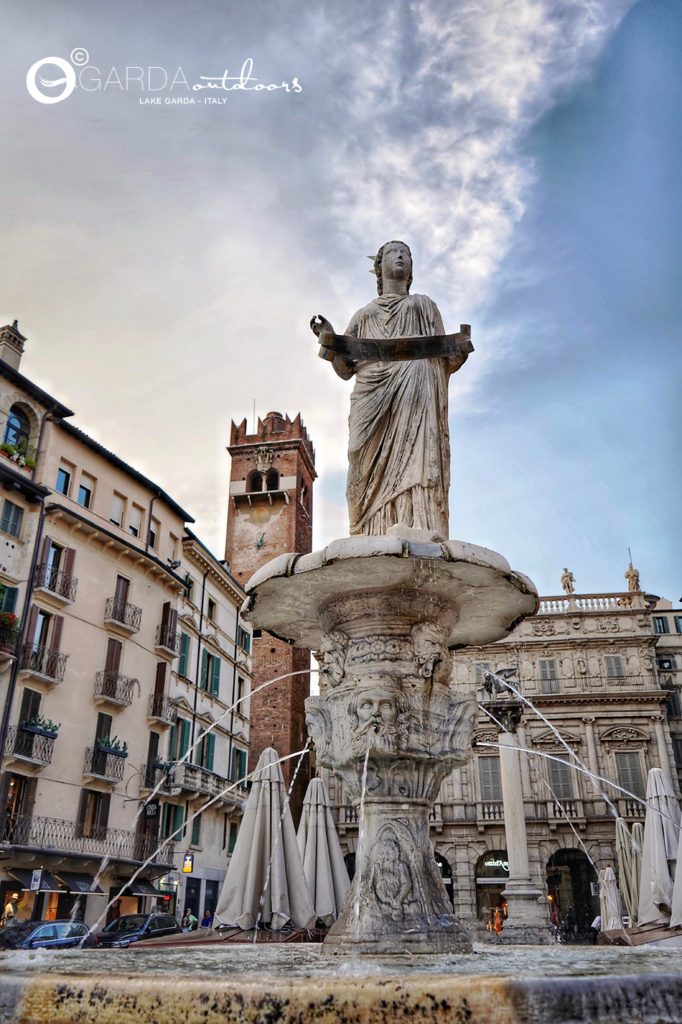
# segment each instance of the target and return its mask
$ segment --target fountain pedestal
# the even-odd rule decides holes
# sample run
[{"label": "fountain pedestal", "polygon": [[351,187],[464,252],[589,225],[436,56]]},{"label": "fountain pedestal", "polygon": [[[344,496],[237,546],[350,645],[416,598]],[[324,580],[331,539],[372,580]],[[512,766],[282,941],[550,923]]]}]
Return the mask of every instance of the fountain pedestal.
[{"label": "fountain pedestal", "polygon": [[486,549],[453,541],[441,542],[430,534],[396,526],[389,535],[352,537],[309,555],[283,555],[267,564],[248,582],[245,614],[259,627],[289,642],[316,651],[321,664],[320,694],[306,700],[306,718],[319,763],[337,772],[360,816],[355,878],[339,918],[325,941],[331,950],[381,953],[470,951],[470,942],[454,915],[437,865],[428,832],[428,819],[444,777],[469,759],[477,705],[470,692],[457,692],[452,682],[452,650],[466,645],[490,643],[507,635],[518,621],[537,610],[537,594],[530,580],[512,571],[504,558]]}]

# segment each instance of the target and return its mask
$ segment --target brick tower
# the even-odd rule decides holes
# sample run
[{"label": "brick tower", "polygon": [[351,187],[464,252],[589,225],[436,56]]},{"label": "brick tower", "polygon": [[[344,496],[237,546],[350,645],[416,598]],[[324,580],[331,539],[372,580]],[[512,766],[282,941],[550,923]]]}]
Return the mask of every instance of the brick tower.
[{"label": "brick tower", "polygon": [[[248,435],[246,418],[238,425],[232,423],[228,450],[232,458],[225,557],[235,578],[244,585],[256,570],[279,554],[292,551],[306,553],[312,550],[312,491],[315,478],[314,450],[299,413],[293,421],[277,412],[269,412],[258,424],[256,433]],[[251,748],[249,770],[253,770],[263,749],[273,745],[281,757],[301,749],[307,737],[304,702],[310,691],[310,680],[307,674],[278,681],[252,697],[250,711]],[[263,682],[289,672],[310,670],[310,653],[255,630],[253,647],[253,689]],[[297,823],[310,772],[310,760],[306,757],[301,765],[291,799],[292,814]],[[282,765],[285,782],[289,785],[299,759],[294,758]]]}]

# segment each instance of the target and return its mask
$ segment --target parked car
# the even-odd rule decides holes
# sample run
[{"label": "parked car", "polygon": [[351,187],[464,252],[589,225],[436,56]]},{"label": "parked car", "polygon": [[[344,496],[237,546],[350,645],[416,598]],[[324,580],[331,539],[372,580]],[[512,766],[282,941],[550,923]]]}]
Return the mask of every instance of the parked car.
[{"label": "parked car", "polygon": [[150,914],[132,914],[124,915],[109,923],[97,937],[97,945],[104,947],[117,947],[124,948],[136,942],[168,935],[182,933],[182,929],[176,918],[170,914],[158,913]]},{"label": "parked car", "polygon": [[55,921],[36,921],[20,922],[0,930],[0,949],[58,949],[73,948],[78,946],[91,947],[95,945],[95,938],[85,924],[68,920],[57,920]]}]

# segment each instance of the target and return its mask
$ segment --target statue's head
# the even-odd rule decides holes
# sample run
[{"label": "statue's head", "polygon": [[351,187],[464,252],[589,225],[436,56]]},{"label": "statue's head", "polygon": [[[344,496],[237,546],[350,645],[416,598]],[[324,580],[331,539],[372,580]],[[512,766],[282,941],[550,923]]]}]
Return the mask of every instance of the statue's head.
[{"label": "statue's head", "polygon": [[412,268],[412,258],[409,246],[401,240],[392,240],[381,246],[374,259],[374,269],[377,279],[377,288],[379,296],[383,294],[383,282],[385,276],[398,277],[404,275],[406,279],[406,289],[409,293],[413,277]]}]

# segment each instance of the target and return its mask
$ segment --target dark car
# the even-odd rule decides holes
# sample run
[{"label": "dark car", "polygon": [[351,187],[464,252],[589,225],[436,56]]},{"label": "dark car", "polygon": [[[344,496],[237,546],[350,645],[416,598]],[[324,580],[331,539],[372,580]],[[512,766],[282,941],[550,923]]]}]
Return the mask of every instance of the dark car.
[{"label": "dark car", "polygon": [[95,945],[95,940],[87,926],[82,923],[68,920],[57,920],[55,921],[33,921],[17,923],[0,930],[0,949],[65,949],[79,946],[90,947]]},{"label": "dark car", "polygon": [[124,948],[136,942],[178,933],[182,933],[182,929],[176,918],[169,914],[159,913],[151,914],[134,914],[124,915],[109,923],[96,939],[99,946],[106,947],[115,947]]}]

